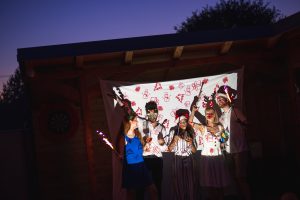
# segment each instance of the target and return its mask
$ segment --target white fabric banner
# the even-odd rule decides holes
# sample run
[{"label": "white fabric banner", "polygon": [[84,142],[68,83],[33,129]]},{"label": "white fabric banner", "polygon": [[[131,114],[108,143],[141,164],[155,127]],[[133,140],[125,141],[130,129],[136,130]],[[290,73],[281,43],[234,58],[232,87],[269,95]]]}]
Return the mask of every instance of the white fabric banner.
[{"label": "white fabric banner", "polygon": [[[168,132],[169,129],[173,126],[175,126],[175,114],[176,110],[181,109],[186,109],[190,110],[191,103],[193,102],[194,96],[198,95],[200,91],[201,84],[203,84],[201,98],[198,102],[199,111],[204,115],[205,103],[203,100],[205,96],[211,98],[212,93],[218,90],[221,85],[225,85],[229,86],[237,91],[237,73],[231,73],[229,74],[223,74],[219,75],[187,79],[164,82],[159,82],[143,84],[135,84],[124,86],[119,87],[124,95],[124,98],[131,100],[133,110],[141,117],[146,117],[145,104],[149,101],[154,101],[157,103],[159,112],[158,119],[161,124],[165,120],[166,120],[164,124]],[[114,90],[118,93],[115,89],[117,89],[114,86]]]},{"label": "white fabric banner", "polygon": [[[146,117],[145,104],[151,100],[157,102],[159,113],[158,119],[161,124],[166,118],[166,123],[164,123],[168,133],[170,128],[175,125],[175,113],[177,109],[187,109],[189,110],[195,96],[199,94],[201,86],[203,83],[201,98],[198,102],[198,105],[200,113],[204,114],[205,104],[203,100],[205,96],[210,98],[213,93],[217,91],[220,86],[225,85],[229,86],[237,91],[238,95],[238,105],[242,100],[242,95],[243,69],[231,72],[218,75],[170,81],[163,82],[143,83],[133,83],[114,81],[100,80],[100,83],[106,114],[110,135],[113,144],[115,145],[116,138],[119,133],[120,126],[125,112],[116,105],[116,101],[108,94],[113,94],[113,89],[118,94],[116,87],[119,87],[125,98],[131,101],[133,110],[141,117]],[[121,171],[123,170],[113,155],[113,199],[124,199],[124,190],[121,189]],[[197,122],[196,117],[193,121]]]}]

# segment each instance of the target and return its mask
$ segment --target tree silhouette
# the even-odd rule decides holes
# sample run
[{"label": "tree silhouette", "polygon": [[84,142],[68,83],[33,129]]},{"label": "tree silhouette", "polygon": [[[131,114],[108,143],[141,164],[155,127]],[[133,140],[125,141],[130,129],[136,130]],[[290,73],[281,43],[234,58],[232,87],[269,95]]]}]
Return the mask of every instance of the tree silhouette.
[{"label": "tree silhouette", "polygon": [[28,126],[29,118],[28,119],[29,108],[26,100],[24,83],[21,72],[20,68],[17,68],[14,73],[9,79],[6,84],[3,85],[3,90],[0,94],[0,121],[2,122],[0,125],[0,130],[11,130],[24,128]]},{"label": "tree silhouette", "polygon": [[24,81],[23,81],[20,68],[16,68],[15,72],[9,79],[6,84],[3,85],[3,90],[0,95],[0,103],[8,104],[17,103],[24,100],[25,90],[24,85]]},{"label": "tree silhouette", "polygon": [[221,0],[214,6],[208,6],[204,7],[201,11],[196,11],[192,12],[192,16],[187,18],[186,21],[182,22],[181,25],[173,27],[177,33],[198,31],[203,30],[225,29],[235,27],[259,26],[276,23],[280,19],[284,17],[278,9],[273,6],[271,7],[269,3],[266,3],[262,0],[256,0],[252,1],[248,0]]}]

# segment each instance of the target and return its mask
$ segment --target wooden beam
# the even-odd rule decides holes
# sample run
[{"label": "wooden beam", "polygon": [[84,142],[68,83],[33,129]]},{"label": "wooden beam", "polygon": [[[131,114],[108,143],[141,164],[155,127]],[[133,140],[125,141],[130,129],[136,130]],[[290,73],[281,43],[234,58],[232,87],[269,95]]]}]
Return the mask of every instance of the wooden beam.
[{"label": "wooden beam", "polygon": [[35,80],[39,80],[50,79],[50,80],[57,79],[72,79],[80,77],[80,75],[84,72],[74,71],[66,71],[60,72],[59,71],[50,73],[35,72],[35,76],[31,79]]},{"label": "wooden beam", "polygon": [[179,59],[181,57],[183,50],[184,46],[177,46],[174,51],[173,56],[174,59]]},{"label": "wooden beam", "polygon": [[126,51],[125,54],[125,59],[124,60],[125,64],[131,64],[133,59],[133,51]]},{"label": "wooden beam", "polygon": [[[132,76],[132,72],[136,76],[147,71],[159,69],[165,69],[169,68],[174,69],[177,67],[192,67],[199,66],[207,64],[230,63],[232,64],[241,65],[245,64],[245,61],[250,60],[273,60],[273,55],[267,52],[261,52],[263,53],[251,54],[234,55],[214,56],[205,58],[185,60],[167,61],[156,63],[151,63],[135,65],[131,65],[130,67],[123,67],[116,71],[112,71],[108,77],[102,76],[101,71],[98,72],[100,76],[106,79],[121,80],[126,80],[126,77]],[[96,74],[96,71],[93,70],[93,74]],[[167,69],[166,73],[168,74],[169,72]],[[108,75],[108,72],[105,73]]]},{"label": "wooden beam", "polygon": [[196,66],[200,66],[205,64],[224,63],[245,63],[245,60],[266,59],[273,59],[273,54],[268,52],[262,52],[260,53],[258,52],[254,54],[225,55],[221,56],[212,56],[203,58],[199,58],[179,60],[171,60],[160,62],[151,62],[140,64],[131,64],[130,66],[122,65],[118,65],[106,67],[102,66],[95,67],[85,71],[78,71],[80,70],[72,71],[60,72],[46,73],[48,74],[42,73],[37,73],[33,79],[64,79],[75,78],[79,77],[83,75],[90,76],[94,76],[99,78],[103,78],[108,79],[106,78],[122,75],[122,73],[132,73],[132,71],[137,71],[141,72],[150,70],[171,68],[182,67],[186,66],[189,67]]},{"label": "wooden beam", "polygon": [[80,91],[81,99],[82,119],[83,127],[85,138],[86,149],[88,165],[89,182],[91,190],[91,199],[94,200],[101,198],[98,196],[97,189],[97,182],[96,177],[94,149],[93,136],[92,128],[90,127],[92,119],[91,118],[91,109],[89,100],[88,96],[87,83],[88,77],[84,76],[80,76]]},{"label": "wooden beam", "polygon": [[224,42],[221,48],[220,53],[221,55],[224,54],[228,53],[233,43],[233,41],[227,41],[225,42]]}]

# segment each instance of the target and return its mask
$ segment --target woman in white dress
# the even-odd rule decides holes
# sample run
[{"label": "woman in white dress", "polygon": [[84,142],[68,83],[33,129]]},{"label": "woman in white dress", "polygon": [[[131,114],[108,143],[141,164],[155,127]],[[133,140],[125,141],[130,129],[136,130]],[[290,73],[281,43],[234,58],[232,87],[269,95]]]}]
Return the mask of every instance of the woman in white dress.
[{"label": "woman in white dress", "polygon": [[223,189],[230,184],[229,177],[229,173],[228,169],[226,165],[224,156],[222,152],[222,146],[224,145],[222,138],[222,134],[224,137],[224,130],[223,126],[219,123],[217,114],[215,110],[211,107],[206,108],[205,111],[206,124],[205,125],[193,123],[194,114],[197,109],[196,107],[193,107],[192,112],[190,116],[189,121],[195,130],[199,131],[202,136],[203,140],[203,148],[201,152],[200,163],[200,185],[204,191],[203,196],[204,199],[223,199]]}]

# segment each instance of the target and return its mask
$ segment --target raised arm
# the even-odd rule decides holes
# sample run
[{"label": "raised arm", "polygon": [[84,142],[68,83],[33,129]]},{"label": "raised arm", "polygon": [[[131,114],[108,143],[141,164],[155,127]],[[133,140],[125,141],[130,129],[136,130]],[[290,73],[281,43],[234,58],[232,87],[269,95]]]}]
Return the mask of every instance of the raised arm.
[{"label": "raised arm", "polygon": [[[196,117],[200,123],[204,124],[205,122],[205,116],[203,116],[197,109],[194,114],[194,117]],[[190,110],[192,113],[193,107],[197,107],[197,103],[199,100],[199,96],[194,96],[194,99],[191,105]]]},{"label": "raised arm", "polygon": [[197,112],[198,110],[199,109],[195,106],[193,106],[191,112],[189,119],[189,122],[194,129],[196,130],[200,130],[201,134],[203,131],[203,125],[199,124],[193,122],[196,110]]}]

